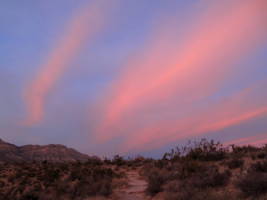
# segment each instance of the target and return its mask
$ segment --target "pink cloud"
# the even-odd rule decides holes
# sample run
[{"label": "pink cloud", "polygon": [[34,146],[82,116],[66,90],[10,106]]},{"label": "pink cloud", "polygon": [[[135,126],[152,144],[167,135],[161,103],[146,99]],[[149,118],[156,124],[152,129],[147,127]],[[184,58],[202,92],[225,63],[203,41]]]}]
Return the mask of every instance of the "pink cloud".
[{"label": "pink cloud", "polygon": [[54,49],[51,50],[50,54],[43,64],[41,65],[38,73],[32,82],[27,87],[25,93],[25,99],[28,111],[28,115],[25,120],[24,125],[31,126],[40,122],[44,116],[44,107],[48,96],[55,86],[57,82],[69,67],[71,67],[70,64],[75,57],[84,45],[84,43],[93,40],[97,35],[104,27],[108,20],[107,19],[108,9],[109,4],[103,4],[104,2],[96,0],[92,2],[85,7],[77,11],[73,18],[69,21],[65,30],[62,34],[62,39],[55,45]]},{"label": "pink cloud", "polygon": [[232,144],[240,146],[245,145],[261,146],[262,145],[267,144],[267,138],[266,134],[257,134],[257,135],[245,137],[240,138],[230,141],[225,142],[224,144],[225,146],[232,145]]},{"label": "pink cloud", "polygon": [[258,117],[265,116],[267,113],[266,96],[261,95],[261,91],[266,87],[267,81],[259,81],[250,87],[244,89],[238,93],[234,94],[234,95],[220,101],[215,104],[211,104],[205,107],[196,110],[188,116],[175,120],[167,120],[147,126],[143,129],[137,131],[137,133],[128,138],[122,147],[122,151],[127,152],[131,150],[151,150],[162,146],[170,142],[173,142],[182,139],[187,139],[191,137],[199,136],[218,131],[247,122]]},{"label": "pink cloud", "polygon": [[[175,39],[175,24],[171,23],[169,27],[164,24],[159,30],[148,45],[141,53],[141,55],[129,60],[124,70],[120,75],[119,80],[114,82],[113,86],[105,97],[109,100],[103,107],[102,113],[103,117],[99,125],[97,136],[100,141],[107,141],[119,135],[118,127],[124,127],[127,123],[125,119],[141,107],[147,105],[156,104],[164,100],[179,96],[185,99],[185,102],[193,102],[212,94],[216,90],[229,74],[236,72],[231,64],[238,60],[256,47],[260,43],[267,32],[266,28],[260,23],[261,19],[267,16],[263,8],[266,7],[266,1],[260,0],[251,1],[247,0],[231,3],[226,3],[220,2],[221,6],[209,8],[200,19],[195,19],[198,21],[196,28],[192,28],[182,42]],[[199,129],[192,131],[192,135],[200,132],[216,130],[229,125],[238,123],[262,112],[257,110],[246,113],[235,113],[234,117],[224,119],[214,122],[212,126],[204,126]],[[159,128],[152,128],[151,133],[141,132],[137,133],[136,142],[143,146],[145,141],[137,139],[144,136],[148,140],[153,139],[157,130],[166,130],[171,132],[177,129],[168,123]],[[187,126],[194,126],[193,121],[189,121]],[[139,121],[135,117],[132,121]]]}]

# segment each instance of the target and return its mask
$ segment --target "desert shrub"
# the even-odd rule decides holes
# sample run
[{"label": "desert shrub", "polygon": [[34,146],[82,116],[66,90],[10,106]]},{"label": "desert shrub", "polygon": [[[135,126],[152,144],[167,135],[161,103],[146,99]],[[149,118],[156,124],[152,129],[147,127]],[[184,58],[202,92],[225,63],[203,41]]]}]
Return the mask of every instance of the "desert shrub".
[{"label": "desert shrub", "polygon": [[192,176],[197,173],[201,173],[206,170],[206,166],[200,162],[199,161],[191,160],[185,160],[179,163],[181,164],[177,166],[177,175],[179,179],[186,179]]},{"label": "desert shrub", "polygon": [[253,171],[249,172],[244,176],[239,179],[236,184],[236,185],[242,192],[245,196],[257,197],[264,194],[267,194],[267,173],[261,173]]},{"label": "desert shrub", "polygon": [[123,159],[124,158],[118,155],[115,155],[112,160],[112,164],[119,166],[125,165],[126,163],[127,162]]},{"label": "desert shrub", "polygon": [[244,160],[243,160],[239,158],[234,158],[229,161],[225,163],[227,164],[226,165],[230,168],[228,169],[234,169],[241,168],[244,164]]},{"label": "desert shrub", "polygon": [[112,164],[112,160],[109,159],[105,157],[103,161],[103,164],[107,165],[111,165]]},{"label": "desert shrub", "polygon": [[47,181],[50,182],[55,182],[60,176],[60,170],[56,169],[51,169],[46,171],[46,176],[45,176]]},{"label": "desert shrub", "polygon": [[198,173],[193,176],[189,179],[189,184],[190,184],[195,187],[203,189],[208,188],[212,188],[226,186],[231,176],[231,172],[229,171],[219,172],[218,168],[214,167],[208,167],[207,170],[201,173]]},{"label": "desert shrub", "polygon": [[98,189],[97,193],[104,196],[109,196],[112,192],[112,185],[110,184],[110,180],[102,180],[99,185],[99,191]]},{"label": "desert shrub", "polygon": [[255,156],[259,159],[263,159],[267,158],[267,156],[266,152],[260,152]]},{"label": "desert shrub", "polygon": [[162,187],[164,183],[168,180],[168,175],[169,175],[167,171],[155,168],[150,171],[150,172],[147,176],[148,183],[147,192],[149,194],[153,196],[154,195],[162,191]]},{"label": "desert shrub", "polygon": [[171,151],[164,154],[162,158],[162,160],[171,160],[172,162],[176,162],[180,160],[182,154],[181,151],[182,151],[179,147],[175,147],[177,148],[171,149]]},{"label": "desert shrub", "polygon": [[259,172],[263,172],[267,173],[267,161],[263,162],[257,162],[251,165],[249,170],[252,171]]},{"label": "desert shrub", "polygon": [[182,159],[187,159],[205,161],[217,161],[222,160],[226,157],[228,150],[227,148],[223,147],[223,146],[220,142],[216,142],[213,140],[202,139],[199,141],[191,142],[190,140],[187,145],[181,147],[177,147],[173,149],[168,153],[164,153],[163,160],[169,160],[173,162],[176,162],[181,160]]},{"label": "desert shrub", "polygon": [[87,180],[83,180],[76,183],[74,190],[73,198],[76,197],[82,197],[84,198],[89,196],[100,195],[107,196],[111,194],[112,193],[112,189],[111,180],[107,179],[96,180],[90,179],[92,180],[88,179]]},{"label": "desert shrub", "polygon": [[192,146],[186,156],[186,157],[190,159],[204,161],[216,161],[223,160],[226,156],[226,151],[227,151],[222,145],[220,142],[214,142],[213,140],[209,141],[205,139],[203,139],[199,142],[195,142],[193,148]]},{"label": "desert shrub", "polygon": [[[214,188],[223,187],[227,185],[231,177],[231,172],[228,170],[220,173],[218,168],[215,164],[211,164],[212,161],[220,160],[226,156],[227,151],[221,147],[219,143],[210,142],[203,140],[197,144],[193,147],[188,148],[183,148],[183,150],[179,150],[173,151],[169,154],[164,155],[163,159],[154,161],[154,162],[147,165],[143,168],[143,175],[147,177],[148,182],[148,186],[147,190],[150,195],[154,195],[162,191],[164,187],[165,189],[166,183],[169,188],[169,195],[173,196],[174,199],[192,199],[186,195],[188,190],[188,196],[192,195],[190,191],[195,190],[205,190],[209,188]],[[211,161],[209,162],[202,162],[204,161]]]},{"label": "desert shrub", "polygon": [[230,193],[226,191],[222,192],[217,192],[216,190],[212,189],[201,189],[193,187],[189,185],[185,185],[181,183],[176,182],[176,183],[171,182],[171,183],[167,185],[166,190],[164,196],[166,200],[226,200],[224,199],[231,200],[237,200],[236,195]]},{"label": "desert shrub", "polygon": [[220,142],[216,142],[213,140],[202,139],[199,141],[193,142],[193,143],[189,141],[189,142],[186,146],[178,147],[174,148],[176,149],[172,149],[170,153],[165,153],[163,157],[164,160],[169,160],[173,162],[176,162],[181,160],[182,159],[196,160],[205,161],[217,161],[222,160],[226,157],[228,149],[224,147],[223,146]]},{"label": "desert shrub", "polygon": [[20,200],[38,200],[39,199],[39,195],[35,193],[30,191],[30,192],[27,193],[21,196]]},{"label": "desert shrub", "polygon": [[154,166],[161,169],[165,167],[168,161],[161,159],[162,160],[157,160],[154,162]]},{"label": "desert shrub", "polygon": [[5,182],[4,181],[0,181],[0,188],[5,186]]},{"label": "desert shrub", "polygon": [[87,160],[86,165],[88,165],[99,166],[103,164],[102,160],[99,158],[95,156],[91,157]]},{"label": "desert shrub", "polygon": [[63,163],[58,166],[60,171],[62,172],[66,172],[69,171],[69,165],[67,163]]},{"label": "desert shrub", "polygon": [[190,188],[184,185],[183,184],[176,181],[172,182],[171,182],[166,186],[166,190],[164,196],[166,200],[182,200],[195,199],[196,193],[197,193],[195,188]]},{"label": "desert shrub", "polygon": [[[95,163],[36,163],[9,164],[3,168],[5,176],[0,177],[0,200],[1,200],[2,196],[4,200],[21,200],[26,199],[33,200],[37,199],[44,200],[59,199],[57,200],[80,199],[85,199],[95,195],[109,196],[112,192],[112,179],[121,177],[111,169]],[[7,184],[4,183],[9,181],[8,180],[12,181]]]},{"label": "desert shrub", "polygon": [[232,149],[232,154],[234,154],[240,156],[250,153],[254,153],[260,151],[260,148],[249,145],[245,146],[241,146],[231,145]]},{"label": "desert shrub", "polygon": [[257,159],[256,153],[255,155],[254,153],[250,155],[250,156],[253,161]]}]

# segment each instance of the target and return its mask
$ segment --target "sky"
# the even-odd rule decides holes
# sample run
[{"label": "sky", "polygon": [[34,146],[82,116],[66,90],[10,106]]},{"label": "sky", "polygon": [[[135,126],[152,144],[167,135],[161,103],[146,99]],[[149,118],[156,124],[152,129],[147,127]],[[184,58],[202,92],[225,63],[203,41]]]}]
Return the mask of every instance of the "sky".
[{"label": "sky", "polygon": [[90,155],[111,156],[116,154],[133,156],[138,155],[157,157],[174,147],[185,143],[189,140],[198,140],[202,138],[212,139],[227,144],[244,144],[261,145],[267,142],[267,0],[151,0],[144,1],[124,0],[23,0],[0,1],[0,138],[16,145],[35,144],[63,144]]}]

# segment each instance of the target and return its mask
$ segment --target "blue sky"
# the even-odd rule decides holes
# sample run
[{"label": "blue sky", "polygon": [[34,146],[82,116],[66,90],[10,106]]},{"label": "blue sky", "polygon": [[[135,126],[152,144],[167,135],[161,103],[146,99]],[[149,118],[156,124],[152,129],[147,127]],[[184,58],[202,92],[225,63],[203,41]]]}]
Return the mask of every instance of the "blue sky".
[{"label": "blue sky", "polygon": [[94,0],[40,0],[36,1],[30,0],[22,2],[18,0],[2,1],[0,3],[0,95],[0,138],[19,145],[31,143],[41,144],[58,143],[67,145],[89,154],[105,155],[122,154],[142,154],[150,156],[157,156],[176,145],[183,143],[189,139],[197,139],[203,137],[213,138],[225,142],[237,141],[243,138],[250,138],[245,142],[260,143],[266,134],[267,94],[265,90],[267,83],[267,40],[266,13],[267,5],[264,0],[208,1],[172,1]]}]

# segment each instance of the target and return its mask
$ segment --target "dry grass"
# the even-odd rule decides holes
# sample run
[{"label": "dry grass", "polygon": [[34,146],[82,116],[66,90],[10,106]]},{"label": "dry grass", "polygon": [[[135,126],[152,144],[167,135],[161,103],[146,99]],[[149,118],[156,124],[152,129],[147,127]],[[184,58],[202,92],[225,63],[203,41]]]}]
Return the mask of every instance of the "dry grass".
[{"label": "dry grass", "polygon": [[47,200],[62,199],[66,200],[71,199],[85,199],[89,197],[100,195],[101,196],[108,196],[112,193],[113,187],[113,181],[120,178],[122,176],[110,168],[105,166],[101,163],[90,162],[84,163],[40,163],[0,164],[0,200],[29,200],[34,199]]}]

